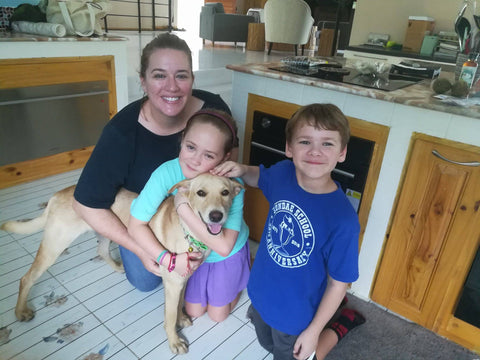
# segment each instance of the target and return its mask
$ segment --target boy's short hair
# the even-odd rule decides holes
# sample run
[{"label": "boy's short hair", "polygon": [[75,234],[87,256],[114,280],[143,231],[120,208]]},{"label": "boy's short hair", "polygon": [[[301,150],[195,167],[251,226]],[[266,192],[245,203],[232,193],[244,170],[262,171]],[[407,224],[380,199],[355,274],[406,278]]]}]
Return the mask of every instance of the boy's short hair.
[{"label": "boy's short hair", "polygon": [[298,109],[288,121],[285,130],[286,139],[287,143],[291,144],[296,130],[302,125],[308,124],[316,129],[331,130],[339,132],[341,138],[342,150],[348,144],[350,137],[350,129],[348,120],[341,110],[336,106],[332,104],[325,104],[316,103],[304,106]]}]

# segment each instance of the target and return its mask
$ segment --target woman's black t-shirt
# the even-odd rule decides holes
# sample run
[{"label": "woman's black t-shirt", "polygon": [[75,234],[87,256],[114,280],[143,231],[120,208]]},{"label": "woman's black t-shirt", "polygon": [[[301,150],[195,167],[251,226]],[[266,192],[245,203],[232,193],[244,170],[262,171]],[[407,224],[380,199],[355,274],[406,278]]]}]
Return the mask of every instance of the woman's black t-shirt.
[{"label": "woman's black t-shirt", "polygon": [[[76,200],[87,207],[108,209],[113,204],[116,194],[121,187],[137,193],[141,191],[153,171],[164,162],[172,159],[178,156],[181,137],[181,132],[166,136],[157,135],[149,131],[137,122],[143,100],[138,100],[128,105],[115,115],[105,127],[79,179],[74,195]],[[204,101],[203,109],[212,108],[230,113],[228,106],[219,95],[200,90],[193,90],[193,96]]]}]

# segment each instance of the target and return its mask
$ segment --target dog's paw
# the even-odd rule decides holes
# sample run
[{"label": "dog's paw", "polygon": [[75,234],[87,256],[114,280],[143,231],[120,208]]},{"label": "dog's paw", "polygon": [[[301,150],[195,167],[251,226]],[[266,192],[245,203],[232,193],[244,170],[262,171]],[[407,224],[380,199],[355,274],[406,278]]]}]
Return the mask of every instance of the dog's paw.
[{"label": "dog's paw", "polygon": [[169,341],[169,346],[172,352],[172,353],[179,354],[184,354],[188,352],[188,344],[186,340],[181,338],[182,337],[177,337],[175,340],[171,341]]},{"label": "dog's paw", "polygon": [[184,314],[181,314],[178,320],[177,325],[180,329],[188,327],[193,325],[193,323],[191,319],[188,315]]},{"label": "dog's paw", "polygon": [[16,309],[15,312],[16,318],[20,321],[29,321],[33,319],[35,315],[35,312],[27,307],[28,308],[22,309]]},{"label": "dog's paw", "polygon": [[121,273],[125,273],[125,270],[122,262],[120,262],[114,261],[114,265],[112,266],[114,271]]}]

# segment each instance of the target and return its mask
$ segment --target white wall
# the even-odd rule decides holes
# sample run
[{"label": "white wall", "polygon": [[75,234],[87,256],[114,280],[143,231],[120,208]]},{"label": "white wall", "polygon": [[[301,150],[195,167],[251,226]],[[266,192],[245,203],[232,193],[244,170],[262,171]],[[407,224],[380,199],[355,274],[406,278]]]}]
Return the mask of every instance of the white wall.
[{"label": "white wall", "polygon": [[[391,39],[399,43],[403,43],[404,38],[409,16],[428,16],[434,18],[436,22],[435,32],[442,31],[453,31],[456,17],[463,0],[362,0],[358,0],[349,44],[352,45],[357,45],[365,43],[370,32],[389,34]],[[467,14],[471,17],[472,11],[469,7]],[[471,20],[472,25],[475,23]]]}]

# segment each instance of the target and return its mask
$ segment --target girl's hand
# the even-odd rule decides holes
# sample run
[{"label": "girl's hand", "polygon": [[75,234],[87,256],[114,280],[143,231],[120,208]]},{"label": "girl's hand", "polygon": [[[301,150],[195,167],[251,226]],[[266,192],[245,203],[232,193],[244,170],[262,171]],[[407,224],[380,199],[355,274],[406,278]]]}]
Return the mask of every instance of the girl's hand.
[{"label": "girl's hand", "polygon": [[211,174],[220,176],[233,177],[240,177],[244,175],[246,171],[244,165],[231,161],[227,161],[225,162],[220,164],[210,171]]},{"label": "girl's hand", "polygon": [[[192,252],[190,253],[186,252],[184,253],[176,254],[175,257],[172,253],[168,253],[162,260],[162,264],[159,265],[166,267],[167,269],[173,267],[173,271],[182,276],[183,277],[191,275],[194,271],[198,269],[202,261],[202,254],[199,252]],[[176,263],[173,266],[173,260]]]},{"label": "girl's hand", "polygon": [[177,210],[180,205],[185,204],[189,204],[188,198],[186,196],[186,191],[188,191],[189,190],[184,187],[179,187],[177,193],[175,194],[174,201],[175,210]]}]

